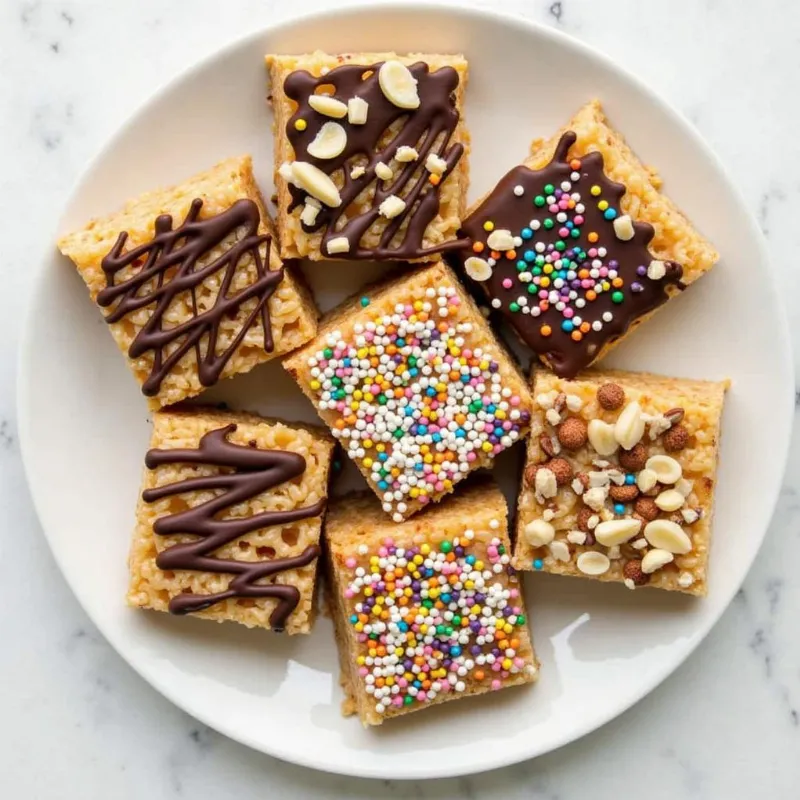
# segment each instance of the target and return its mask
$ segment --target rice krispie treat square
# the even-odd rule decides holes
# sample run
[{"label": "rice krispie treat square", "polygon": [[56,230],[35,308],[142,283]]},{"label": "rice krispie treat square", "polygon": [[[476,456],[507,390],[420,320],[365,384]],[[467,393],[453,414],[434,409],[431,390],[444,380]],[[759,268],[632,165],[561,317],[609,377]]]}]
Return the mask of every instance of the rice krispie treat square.
[{"label": "rice krispie treat square", "polygon": [[198,407],[174,408],[154,413],[152,449],[148,452],[129,563],[131,577],[127,600],[131,606],[242,624],[295,634],[309,632],[313,622],[315,587],[321,525],[327,497],[328,476],[334,442],[325,430],[261,418],[256,415]]},{"label": "rice krispie treat square", "polygon": [[273,244],[273,229],[252,173],[250,156],[229,159],[177,186],[145,194],[129,202],[120,212],[92,221],[83,229],[60,238],[57,246],[72,260],[89,288],[91,298],[103,309],[108,326],[153,409],[196,395],[219,380],[251,369],[256,365],[296,348],[315,335],[317,312],[311,296],[289,266],[283,267]]},{"label": "rice krispie treat square", "polygon": [[275,120],[275,161],[281,255],[285,258],[307,257],[313,259],[422,260],[459,245],[456,235],[464,214],[468,179],[468,136],[463,119],[463,100],[467,77],[467,61],[460,55],[373,53],[328,54],[318,52],[299,56],[267,55]]},{"label": "rice krispie treat square", "polygon": [[663,377],[650,374],[608,370],[586,372],[571,381],[540,370],[534,375],[534,407],[527,461],[518,502],[516,547],[512,564],[520,569],[622,582],[629,588],[647,586],[699,595],[707,594],[707,571],[722,407],[728,381],[714,382]]},{"label": "rice krispie treat square", "polygon": [[383,503],[383,508],[397,523],[447,494],[473,470],[490,465],[494,457],[526,435],[533,401],[525,380],[453,273],[441,261],[369,287],[324,317],[317,337],[283,362]]},{"label": "rice krispie treat square", "polygon": [[384,515],[378,502],[368,493],[341,498],[332,504],[325,526],[328,581],[345,693],[344,715],[358,714],[364,726],[382,724],[382,720],[452,700],[537,680],[538,663],[532,648],[520,583],[509,561],[510,544],[506,524],[507,506],[499,489],[491,484],[473,485],[409,521],[395,525]]},{"label": "rice krispie treat square", "polygon": [[661,181],[656,172],[639,162],[620,134],[609,125],[597,100],[583,107],[558,134],[547,141],[535,140],[529,157],[503,177],[493,191],[471,208],[461,230],[473,243],[451,257],[482,287],[494,308],[500,310],[526,344],[559,376],[571,378],[600,358],[666,302],[711,269],[719,255],[661,190]]}]

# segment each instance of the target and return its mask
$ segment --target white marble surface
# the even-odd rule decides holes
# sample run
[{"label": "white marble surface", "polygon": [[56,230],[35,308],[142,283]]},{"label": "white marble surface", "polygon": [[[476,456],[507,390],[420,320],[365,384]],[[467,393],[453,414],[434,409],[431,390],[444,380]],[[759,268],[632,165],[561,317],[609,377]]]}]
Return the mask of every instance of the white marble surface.
[{"label": "white marble surface", "polygon": [[[800,451],[795,447],[769,537],[741,592],[714,631],[682,668],[632,711],[581,741],[533,762],[471,778],[420,783],[365,781],[323,775],[282,763],[226,740],[175,709],[133,673],[106,644],[78,606],[53,563],[32,508],[23,477],[15,427],[16,345],[32,274],[72,184],[86,162],[130,112],[162,82],[220,44],[290,14],[292,5],[307,11],[332,5],[318,0],[292,4],[268,0],[181,0],[3,1],[0,5],[0,221],[5,312],[0,318],[0,501],[5,515],[0,548],[0,583],[4,600],[0,626],[0,796],[24,798],[122,798],[401,797],[620,798],[797,798],[800,794],[800,640],[796,611],[800,606]],[[634,0],[519,0],[504,2],[475,2],[498,7],[560,28],[608,52],[687,114],[728,166],[767,235],[776,271],[786,289],[793,335],[800,338],[800,314],[792,302],[800,288],[794,240],[800,203],[800,165],[797,161],[796,79],[800,76],[800,6],[794,3],[697,0],[645,3]]]}]

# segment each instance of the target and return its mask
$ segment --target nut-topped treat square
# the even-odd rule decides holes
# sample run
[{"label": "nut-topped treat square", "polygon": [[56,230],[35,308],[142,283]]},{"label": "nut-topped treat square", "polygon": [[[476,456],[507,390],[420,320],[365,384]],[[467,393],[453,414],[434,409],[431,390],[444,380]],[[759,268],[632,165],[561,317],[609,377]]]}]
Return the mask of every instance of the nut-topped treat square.
[{"label": "nut-topped treat square", "polygon": [[329,587],[346,700],[342,710],[346,715],[357,713],[363,725],[380,725],[384,720],[451,700],[536,681],[539,666],[533,651],[520,583],[510,563],[505,499],[497,487],[488,483],[471,486],[410,521],[399,524],[391,523],[370,493],[348,496],[333,503],[325,523]]},{"label": "nut-topped treat square", "polygon": [[230,621],[292,634],[309,632],[312,623],[321,525],[327,497],[328,476],[334,441],[324,429],[269,420],[250,414],[186,406],[154,413],[151,448],[148,452],[129,563],[131,576],[127,599],[131,606],[183,615],[190,614],[219,622]]},{"label": "nut-topped treat square", "polygon": [[253,176],[251,158],[231,158],[175,187],[140,195],[115,214],[91,221],[86,227],[59,240],[59,249],[75,263],[93,299],[103,311],[108,327],[153,409],[194,396],[221,379],[240,373],[303,344],[315,334],[317,314],[312,298],[289,266],[283,267],[273,241],[273,229]]},{"label": "nut-topped treat square", "polygon": [[445,495],[473,470],[490,465],[496,455],[524,437],[529,425],[532,400],[526,381],[496,338],[476,306],[449,268],[440,261],[367,288],[322,319],[318,337],[283,362],[379,497],[385,510],[397,523]]},{"label": "nut-topped treat square", "polygon": [[629,588],[647,586],[705,596],[722,407],[728,383],[670,378],[642,373],[591,370],[570,381],[539,370],[534,377],[534,410],[526,465],[518,503],[516,548],[513,562],[516,568],[623,582]]},{"label": "nut-topped treat square", "polygon": [[668,301],[711,269],[719,255],[663,192],[657,172],[641,163],[618,132],[609,125],[597,100],[583,107],[554,138],[534,141],[529,158],[502,177],[495,189],[470,209],[462,229],[472,245],[451,257],[480,287],[541,361],[561,377],[571,378],[596,361]]},{"label": "nut-topped treat square", "polygon": [[467,61],[460,55],[350,53],[336,56],[317,52],[301,56],[267,55],[275,120],[275,161],[281,255],[285,258],[307,257],[311,259],[430,260],[436,254],[459,246],[456,235],[466,208],[468,135],[463,120],[463,100],[467,77]]}]

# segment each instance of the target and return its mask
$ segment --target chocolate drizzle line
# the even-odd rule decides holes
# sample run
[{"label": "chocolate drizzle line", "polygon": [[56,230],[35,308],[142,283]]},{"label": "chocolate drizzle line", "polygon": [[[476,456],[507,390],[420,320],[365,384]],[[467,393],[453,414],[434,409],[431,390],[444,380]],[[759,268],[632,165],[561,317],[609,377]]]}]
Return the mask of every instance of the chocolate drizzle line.
[{"label": "chocolate drizzle line", "polygon": [[262,584],[257,581],[289,570],[306,566],[320,555],[320,547],[311,544],[298,556],[254,562],[218,558],[211,555],[214,551],[247,534],[265,527],[277,526],[321,515],[325,506],[324,499],[310,506],[284,511],[267,511],[244,518],[219,519],[217,515],[303,474],[307,462],[298,454],[284,451],[260,450],[231,443],[226,439],[238,426],[231,424],[223,428],[211,431],[202,437],[197,449],[152,449],[146,454],[145,464],[151,470],[165,464],[196,464],[213,465],[234,470],[215,475],[193,478],[143,491],[144,502],[151,503],[163,498],[194,491],[224,490],[222,494],[193,508],[160,518],[155,522],[154,533],[161,535],[188,534],[201,537],[192,542],[176,544],[159,553],[155,563],[162,570],[194,570],[213,573],[231,573],[235,575],[226,591],[211,595],[181,594],[170,600],[169,609],[174,615],[201,611],[227,598],[277,598],[279,602],[269,619],[272,630],[282,631],[300,599],[299,589],[291,585]]},{"label": "chocolate drizzle line", "polygon": [[[337,208],[322,207],[313,226],[302,225],[306,233],[323,229],[322,250],[327,255],[327,244],[333,237],[346,236],[351,244],[350,252],[335,255],[347,259],[416,259],[463,246],[463,241],[454,240],[426,248],[422,246],[425,231],[438,213],[440,190],[465,152],[462,143],[449,144],[460,119],[453,94],[458,87],[459,75],[453,67],[443,67],[431,73],[426,63],[420,61],[408,67],[416,81],[421,105],[413,111],[397,107],[385,97],[379,85],[378,73],[383,61],[369,66],[342,65],[317,78],[306,71],[294,71],[284,81],[284,93],[299,106],[287,124],[286,132],[298,160],[307,161],[330,175],[341,169],[345,181],[340,191],[341,205]],[[333,97],[345,103],[353,97],[360,97],[368,103],[367,123],[361,125],[350,125],[346,119],[333,120],[313,110],[307,101],[319,86],[334,86]],[[332,121],[342,124],[347,134],[347,145],[339,156],[329,159],[315,158],[306,151],[323,125]],[[389,165],[401,145],[416,148],[420,157],[414,162],[397,163],[394,176],[387,182],[376,177],[375,168],[379,161]],[[431,152],[446,160],[447,168],[438,185],[430,184],[424,163]],[[392,219],[380,218],[379,205],[392,194],[400,197],[407,203],[404,211]],[[348,216],[349,207],[374,183],[375,189],[370,210],[357,216]],[[360,246],[361,237],[379,220],[386,222],[378,246],[373,249]],[[360,154],[366,157],[365,173],[356,179],[350,177],[352,159]],[[402,118],[406,118],[398,133],[382,147],[380,141],[392,124]],[[303,203],[306,193],[290,184],[292,199],[290,210]],[[304,131],[297,131],[295,122],[301,119],[307,123]],[[391,245],[398,236],[403,237],[396,246]]]},{"label": "chocolate drizzle line", "polygon": [[[560,138],[551,162],[539,171],[521,165],[508,172],[481,206],[463,222],[462,231],[473,242],[486,242],[488,235],[483,226],[490,220],[496,229],[508,229],[516,237],[536,219],[541,223],[554,216],[546,206],[536,207],[533,197],[545,194],[544,187],[549,184],[558,187],[566,180],[572,183],[571,193],[579,190],[584,207],[580,238],[562,238],[568,249],[577,245],[586,250],[594,246],[607,248],[606,262],[616,260],[618,276],[623,279],[624,301],[618,304],[612,302],[612,291],[603,292],[576,312],[586,322],[603,321],[600,331],[590,330],[577,342],[562,327],[563,317],[553,304],[538,317],[511,310],[509,304],[522,295],[527,296],[534,306],[538,303],[537,295],[528,293],[527,285],[519,281],[517,263],[525,251],[533,249],[536,242],[556,243],[559,239],[560,222],[549,232],[543,226],[517,249],[516,258],[508,259],[503,253],[493,266],[491,276],[480,284],[488,297],[501,301],[501,311],[525,343],[546,360],[551,369],[560,377],[571,378],[591,363],[606,344],[625,333],[633,322],[663,304],[669,297],[666,290],[669,284],[683,290],[682,267],[675,262],[665,261],[666,274],[659,280],[637,274],[637,268],[649,265],[654,258],[647,248],[655,232],[649,223],[633,222],[634,236],[626,242],[617,238],[612,223],[598,207],[598,200],[604,200],[621,215],[620,202],[627,188],[609,179],[603,172],[603,155],[596,151],[578,157],[580,178],[573,181],[568,152],[577,139],[575,132],[568,131]],[[461,264],[476,252],[464,248],[455,259]],[[593,231],[600,235],[597,244],[589,244],[585,234]],[[552,332],[548,337],[541,333],[542,324],[549,325]],[[590,193],[591,186],[601,187],[597,198]],[[601,320],[606,311],[614,315],[610,322]],[[487,257],[490,249],[487,244],[479,256]],[[513,192],[520,185],[524,191],[520,197]],[[512,289],[504,288],[503,282],[511,279]],[[584,290],[577,287],[578,296],[582,298]],[[575,211],[567,215],[572,220]],[[639,291],[630,290],[636,284]]]},{"label": "chocolate drizzle line", "polygon": [[[164,379],[188,351],[195,348],[199,380],[204,387],[213,385],[251,327],[260,319],[264,333],[264,349],[269,352],[274,347],[267,303],[283,277],[283,269],[271,271],[265,266],[269,261],[270,236],[259,234],[260,212],[255,202],[244,198],[216,216],[199,221],[198,216],[203,204],[202,199],[194,199],[184,222],[174,230],[172,215],[164,214],[156,217],[154,239],[124,253],[128,232],[121,232],[111,251],[103,259],[101,265],[106,277],[106,287],[99,292],[96,302],[102,307],[116,306],[104,317],[108,324],[119,322],[129,314],[154,304],[152,314],[131,343],[128,353],[133,360],[150,351],[154,352],[152,369],[141,389],[146,396],[156,396]],[[234,319],[240,306],[252,297],[258,299],[255,308],[248,313],[237,336],[223,352],[216,353],[220,325],[225,318]],[[175,299],[184,292],[190,292],[194,317],[173,327],[164,327],[163,319]],[[259,278],[231,297],[229,291],[239,265],[246,253],[251,253]],[[221,270],[220,287],[213,307],[199,313],[195,290]],[[239,228],[244,228],[244,235],[215,260],[201,268],[196,265],[202,256],[217,247]],[[135,275],[116,285],[115,275],[128,266],[140,267]],[[165,358],[164,350],[167,346],[182,339],[181,343]],[[206,333],[208,337],[203,354],[201,344]]]}]

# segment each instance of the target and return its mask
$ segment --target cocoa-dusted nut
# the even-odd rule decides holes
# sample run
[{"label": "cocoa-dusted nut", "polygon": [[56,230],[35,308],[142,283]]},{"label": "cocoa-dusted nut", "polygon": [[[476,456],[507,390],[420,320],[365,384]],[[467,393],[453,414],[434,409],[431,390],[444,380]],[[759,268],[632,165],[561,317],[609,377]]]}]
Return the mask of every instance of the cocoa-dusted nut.
[{"label": "cocoa-dusted nut", "polygon": [[625,401],[625,393],[621,386],[615,383],[605,383],[597,390],[597,398],[598,402],[602,408],[613,411],[622,407]]},{"label": "cocoa-dusted nut", "polygon": [[579,511],[577,517],[577,525],[580,530],[586,533],[590,532],[590,528],[588,522],[594,513],[589,507],[583,506]]},{"label": "cocoa-dusted nut", "polygon": [[668,452],[677,452],[682,450],[687,446],[689,439],[689,433],[685,426],[677,424],[664,433],[662,440],[664,448]]},{"label": "cocoa-dusted nut", "polygon": [[563,486],[570,482],[572,478],[573,472],[571,465],[566,459],[558,457],[548,461],[545,466],[553,472],[558,486]]},{"label": "cocoa-dusted nut", "polygon": [[530,486],[534,486],[535,482],[536,473],[542,465],[538,464],[531,464],[526,467],[524,471],[524,483]]},{"label": "cocoa-dusted nut", "polygon": [[611,499],[618,503],[622,503],[624,504],[633,502],[639,495],[639,490],[635,484],[631,485],[625,484],[620,486],[612,485],[609,491]]},{"label": "cocoa-dusted nut", "polygon": [[649,580],[649,576],[642,571],[642,562],[638,559],[631,559],[624,564],[623,571],[624,578],[631,580],[635,585],[640,586],[646,584]]},{"label": "cocoa-dusted nut", "polygon": [[540,448],[549,458],[553,458],[556,454],[551,437],[544,433],[539,436],[539,444]]},{"label": "cocoa-dusted nut", "polygon": [[636,501],[634,508],[634,511],[646,520],[651,521],[657,518],[660,512],[658,507],[653,499],[648,497],[639,497]]},{"label": "cocoa-dusted nut", "polygon": [[588,436],[587,426],[584,421],[576,417],[570,417],[559,425],[557,429],[557,437],[562,446],[570,450],[578,450],[586,444]]},{"label": "cocoa-dusted nut", "polygon": [[630,472],[637,472],[643,469],[647,461],[648,455],[647,447],[640,442],[635,445],[631,450],[623,450],[619,452],[618,459],[620,466],[624,469]]}]

